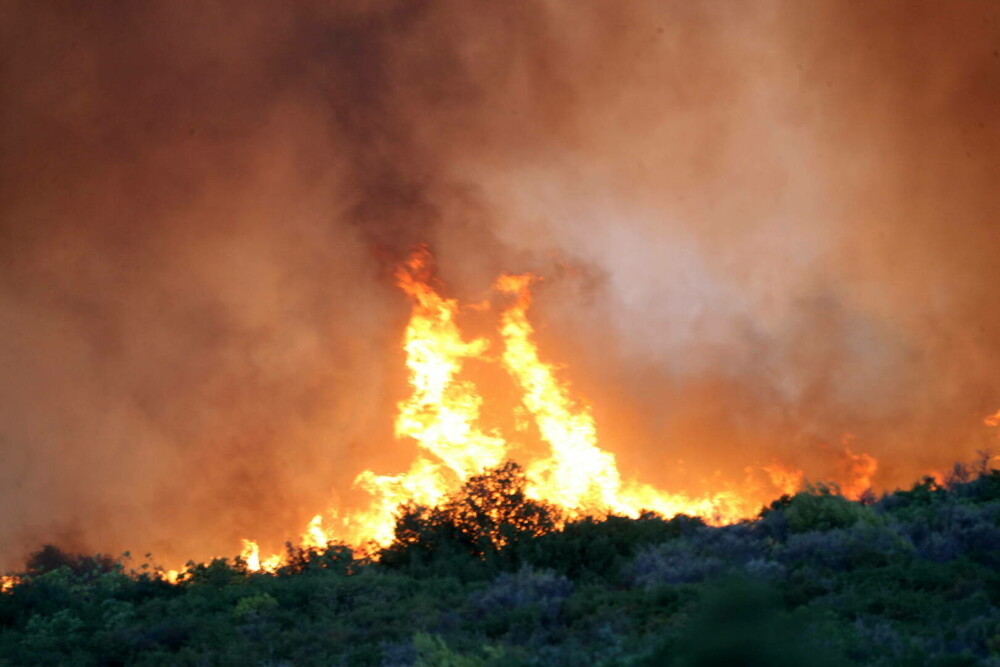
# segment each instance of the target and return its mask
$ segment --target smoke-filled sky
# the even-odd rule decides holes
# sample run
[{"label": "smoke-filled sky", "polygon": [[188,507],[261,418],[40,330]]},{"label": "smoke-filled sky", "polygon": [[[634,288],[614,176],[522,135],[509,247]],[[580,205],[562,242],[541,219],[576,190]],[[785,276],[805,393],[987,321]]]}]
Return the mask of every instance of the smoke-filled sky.
[{"label": "smoke-filled sky", "polygon": [[87,552],[133,550],[172,563],[238,552],[240,536],[278,545],[324,507],[351,502],[351,480],[365,467],[392,474],[406,468],[414,449],[392,439],[393,406],[407,393],[400,341],[410,306],[392,283],[392,266],[416,243],[430,244],[449,294],[472,302],[488,298],[490,281],[503,270],[541,273],[534,311],[542,350],[595,408],[604,447],[617,453],[623,475],[690,493],[745,475],[745,467],[785,462],[815,479],[838,475],[845,445],[879,459],[878,487],[904,484],[998,442],[981,419],[1000,408],[1000,5],[989,1],[765,2],[244,2],[1,2],[0,10],[0,568],[9,568],[44,541]]}]

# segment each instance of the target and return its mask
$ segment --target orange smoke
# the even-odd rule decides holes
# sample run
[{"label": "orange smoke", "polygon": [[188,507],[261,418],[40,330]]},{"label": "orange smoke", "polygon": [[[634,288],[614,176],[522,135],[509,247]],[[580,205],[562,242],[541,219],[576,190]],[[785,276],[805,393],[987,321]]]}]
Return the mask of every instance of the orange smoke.
[{"label": "orange smoke", "polygon": [[847,441],[851,438],[845,438],[845,448],[842,455],[847,465],[847,483],[841,486],[841,491],[844,496],[853,500],[859,499],[864,492],[872,488],[872,479],[878,467],[877,459],[866,453],[855,454],[847,445]]},{"label": "orange smoke", "polygon": [[[520,392],[521,402],[513,415],[520,431],[533,425],[549,453],[526,462],[527,496],[556,506],[568,517],[614,513],[634,517],[649,509],[669,517],[681,513],[701,516],[713,523],[732,522],[753,516],[765,502],[779,494],[793,494],[803,487],[803,471],[777,462],[762,467],[771,484],[752,483],[752,468],[746,482],[698,497],[664,491],[621,474],[614,453],[601,448],[594,413],[586,401],[573,395],[571,386],[539,352],[528,316],[534,275],[502,275],[493,286],[507,304],[499,314],[499,360],[487,355],[492,343],[486,338],[464,339],[457,322],[458,300],[442,297],[432,284],[432,261],[428,249],[420,248],[395,272],[399,287],[411,298],[412,313],[403,338],[411,394],[399,404],[394,430],[397,438],[411,441],[419,448],[409,470],[395,475],[380,475],[364,469],[354,483],[370,495],[370,504],[362,510],[343,514],[331,508],[329,527],[324,527],[324,515],[315,515],[300,540],[305,548],[322,548],[335,540],[355,545],[388,545],[392,540],[396,514],[401,503],[437,504],[472,476],[501,463],[511,453],[512,445],[498,430],[479,425],[484,399],[475,383],[463,377],[463,366],[468,360],[502,365]],[[846,496],[856,498],[869,487],[878,462],[868,454],[855,454],[845,443],[846,481],[842,487]],[[262,560],[256,542],[244,540],[243,559],[251,571],[274,571],[282,561],[278,555]],[[474,305],[477,311],[489,311],[488,302]]]},{"label": "orange smoke", "polygon": [[763,468],[768,475],[772,484],[784,495],[793,495],[803,487],[804,472],[800,470],[787,467],[779,463],[774,463]]}]

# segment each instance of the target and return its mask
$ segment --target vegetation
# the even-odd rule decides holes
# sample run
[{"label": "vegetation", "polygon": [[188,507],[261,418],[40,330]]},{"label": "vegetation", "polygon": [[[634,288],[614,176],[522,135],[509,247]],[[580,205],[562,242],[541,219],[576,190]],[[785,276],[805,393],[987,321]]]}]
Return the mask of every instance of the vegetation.
[{"label": "vegetation", "polygon": [[287,565],[274,575],[251,573],[240,559],[192,564],[174,586],[149,569],[134,571],[115,559],[72,555],[48,545],[29,558],[21,583],[0,597],[0,665],[51,664],[108,665],[585,665],[1000,665],[1000,472],[984,468],[974,473],[961,466],[946,485],[926,478],[909,489],[860,503],[846,500],[834,488],[818,486],[772,503],[757,520],[716,528],[690,517],[586,518],[563,523],[555,509],[525,498],[523,471],[511,463],[470,480],[462,491],[438,508],[407,506],[398,517],[396,541],[373,559],[360,558],[341,544],[322,550],[291,549]]}]

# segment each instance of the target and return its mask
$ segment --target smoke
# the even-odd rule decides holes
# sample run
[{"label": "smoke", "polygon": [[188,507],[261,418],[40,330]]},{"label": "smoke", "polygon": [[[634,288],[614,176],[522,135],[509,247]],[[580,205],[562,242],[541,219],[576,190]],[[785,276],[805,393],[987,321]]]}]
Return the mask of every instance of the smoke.
[{"label": "smoke", "polygon": [[978,2],[794,3],[452,3],[385,1],[356,4],[207,2],[196,9],[166,1],[98,4],[6,2],[0,20],[0,313],[0,566],[9,567],[44,540],[87,551],[148,551],[169,562],[235,552],[240,537],[261,536],[265,551],[299,529],[315,511],[352,499],[351,480],[360,470],[401,471],[413,453],[392,442],[391,414],[406,388],[399,339],[409,308],[390,280],[391,267],[415,242],[431,243],[450,293],[478,301],[501,270],[543,273],[534,310],[543,348],[594,406],[606,447],[615,449],[625,475],[691,492],[779,460],[820,479],[852,464],[844,445],[879,458],[878,485],[902,484],[993,442],[981,419],[1000,407],[1000,313],[994,305],[1000,278],[1000,7]]}]

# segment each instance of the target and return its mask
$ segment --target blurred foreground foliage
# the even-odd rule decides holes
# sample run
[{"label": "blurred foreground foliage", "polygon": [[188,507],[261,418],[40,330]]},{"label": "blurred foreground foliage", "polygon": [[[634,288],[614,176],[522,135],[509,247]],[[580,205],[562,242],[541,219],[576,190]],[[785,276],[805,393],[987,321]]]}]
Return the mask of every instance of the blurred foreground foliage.
[{"label": "blurred foreground foliage", "polygon": [[843,498],[834,487],[816,486],[774,502],[754,521],[714,528],[691,516],[589,517],[565,521],[554,508],[525,497],[523,470],[511,462],[474,478],[439,507],[403,506],[397,521],[395,542],[369,559],[338,543],[321,550],[289,547],[285,566],[273,575],[252,573],[240,558],[191,564],[172,585],[154,567],[133,567],[129,558],[73,555],[47,545],[28,558],[21,583],[0,597],[0,665],[591,665],[867,665],[1000,665],[1000,471],[959,466],[944,485],[926,477],[910,489],[857,503]]}]

